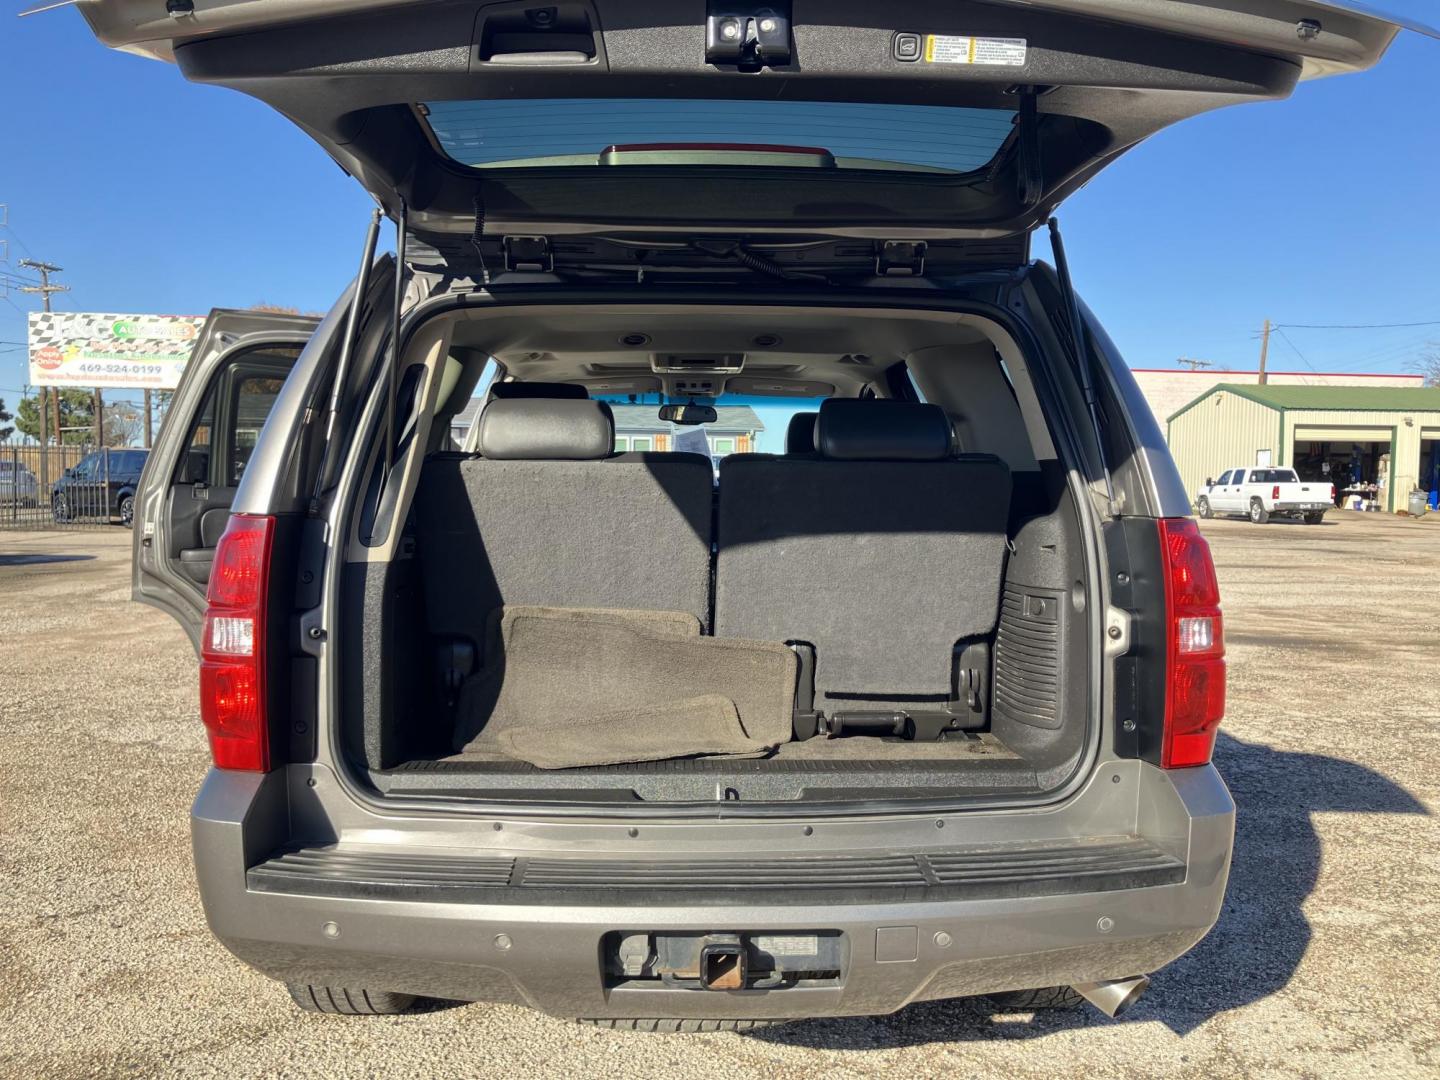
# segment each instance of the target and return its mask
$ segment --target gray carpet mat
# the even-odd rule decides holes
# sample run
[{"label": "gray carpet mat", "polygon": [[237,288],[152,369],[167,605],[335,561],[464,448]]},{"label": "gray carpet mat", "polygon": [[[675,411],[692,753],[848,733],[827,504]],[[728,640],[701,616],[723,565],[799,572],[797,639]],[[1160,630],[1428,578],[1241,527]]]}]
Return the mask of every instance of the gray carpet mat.
[{"label": "gray carpet mat", "polygon": [[652,707],[623,710],[590,718],[565,719],[545,725],[511,726],[498,736],[499,747],[512,757],[546,770],[650,761],[697,756],[751,754],[766,750],[766,745],[747,737],[734,703],[724,696],[712,694]]},{"label": "gray carpet mat", "polygon": [[[637,738],[665,739],[665,754],[571,762],[604,764],[721,752],[750,752],[787,741],[791,733],[795,670],[795,655],[784,644],[700,636],[693,616],[677,613],[515,607],[504,611],[486,654],[493,662],[463,686],[454,746],[460,751],[510,753],[505,733],[533,728],[550,731],[604,719],[612,723],[622,711],[637,725]],[[680,749],[667,730],[682,704],[688,720],[674,734],[695,737],[702,716],[708,723],[701,744],[734,746],[737,725],[746,750]],[[717,695],[733,704],[735,723],[713,708],[695,706],[696,700]],[[522,745],[533,749],[534,742],[522,736]],[[605,752],[600,746],[580,756]],[[601,728],[588,737],[600,738]]]}]

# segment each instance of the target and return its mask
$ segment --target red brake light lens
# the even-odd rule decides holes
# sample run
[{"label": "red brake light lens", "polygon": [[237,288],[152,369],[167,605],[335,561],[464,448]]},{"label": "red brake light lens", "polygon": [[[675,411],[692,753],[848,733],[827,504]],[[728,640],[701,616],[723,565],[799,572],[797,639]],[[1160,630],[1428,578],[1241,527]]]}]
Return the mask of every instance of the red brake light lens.
[{"label": "red brake light lens", "polygon": [[1279,500],[1280,496],[1280,487],[1278,484],[1273,486],[1272,491],[1272,500]]},{"label": "red brake light lens", "polygon": [[201,715],[207,729],[214,764],[219,768],[264,772],[270,768],[269,727],[266,703],[265,658],[266,597],[274,528],[273,517],[232,515],[217,547],[207,593],[207,608],[202,630],[200,677]]},{"label": "red brake light lens", "polygon": [[1217,729],[1224,712],[1226,678],[1222,619],[1217,578],[1208,544],[1194,521],[1187,518],[1161,519],[1159,525],[1165,580],[1167,639],[1167,672],[1164,729],[1161,752],[1161,767],[1176,768],[1204,765],[1210,761]]}]

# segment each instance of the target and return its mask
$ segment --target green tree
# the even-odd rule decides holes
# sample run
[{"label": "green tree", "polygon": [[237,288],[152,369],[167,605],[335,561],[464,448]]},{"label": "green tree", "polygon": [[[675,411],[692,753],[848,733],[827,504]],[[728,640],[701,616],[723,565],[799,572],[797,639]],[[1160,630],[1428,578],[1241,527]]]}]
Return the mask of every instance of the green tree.
[{"label": "green tree", "polygon": [[[83,444],[93,441],[94,434],[93,399],[90,391],[77,389],[59,389],[60,411],[63,440],[65,444]],[[21,399],[16,418],[16,424],[22,433],[39,441],[41,433],[40,410],[40,400],[38,396]],[[54,404],[48,404],[47,426],[53,428]],[[56,433],[51,430],[47,433],[53,441]]]},{"label": "green tree", "polygon": [[14,419],[13,414],[7,411],[4,399],[0,397],[0,442],[8,441],[14,430],[14,426],[8,423]]}]

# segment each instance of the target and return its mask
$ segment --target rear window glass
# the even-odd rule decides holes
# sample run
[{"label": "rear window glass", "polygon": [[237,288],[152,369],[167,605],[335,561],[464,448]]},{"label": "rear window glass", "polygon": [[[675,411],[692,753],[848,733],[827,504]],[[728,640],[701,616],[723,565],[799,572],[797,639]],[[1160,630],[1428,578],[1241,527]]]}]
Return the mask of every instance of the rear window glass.
[{"label": "rear window glass", "polygon": [[[723,395],[714,399],[701,399],[713,403],[718,413],[716,423],[703,425],[676,425],[658,418],[661,395],[652,393],[643,395],[603,395],[596,398],[610,404],[615,421],[616,451],[685,452],[706,454],[716,463],[728,454],[753,452],[784,454],[787,427],[794,413],[818,411],[823,398],[786,398],[744,395]],[[688,399],[671,397],[669,401],[682,403]]]},{"label": "rear window glass", "polygon": [[1249,480],[1253,483],[1283,483],[1298,482],[1295,473],[1289,469],[1258,469],[1251,472]]},{"label": "rear window glass", "polygon": [[419,106],[441,150],[454,160],[469,166],[531,166],[597,165],[606,147],[704,144],[737,146],[771,145],[821,148],[834,156],[834,168],[967,173],[989,164],[1009,135],[1015,112],[996,109],[863,103],[662,99],[513,99],[427,102]]}]

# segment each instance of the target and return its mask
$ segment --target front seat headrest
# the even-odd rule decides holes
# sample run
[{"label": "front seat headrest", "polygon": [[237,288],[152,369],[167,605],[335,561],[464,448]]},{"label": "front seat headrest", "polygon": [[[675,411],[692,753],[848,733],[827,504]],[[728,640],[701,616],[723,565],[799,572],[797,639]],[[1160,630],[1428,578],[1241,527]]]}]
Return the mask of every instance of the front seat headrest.
[{"label": "front seat headrest", "polygon": [[953,438],[951,425],[943,409],[936,405],[880,399],[830,399],[822,403],[815,426],[817,451],[825,459],[867,461],[930,461],[952,457]]},{"label": "front seat headrest", "polygon": [[493,383],[490,389],[490,399],[552,399],[571,400],[586,399],[590,396],[585,386],[570,383],[509,381]]},{"label": "front seat headrest", "polygon": [[815,411],[796,412],[791,418],[787,428],[785,440],[785,454],[810,454],[815,452],[815,426],[819,413]]},{"label": "front seat headrest", "polygon": [[477,447],[483,458],[494,460],[596,460],[608,457],[614,450],[614,420],[610,407],[604,402],[589,400],[559,400],[538,398],[494,399],[481,412]]}]

